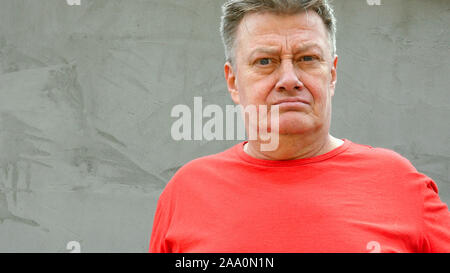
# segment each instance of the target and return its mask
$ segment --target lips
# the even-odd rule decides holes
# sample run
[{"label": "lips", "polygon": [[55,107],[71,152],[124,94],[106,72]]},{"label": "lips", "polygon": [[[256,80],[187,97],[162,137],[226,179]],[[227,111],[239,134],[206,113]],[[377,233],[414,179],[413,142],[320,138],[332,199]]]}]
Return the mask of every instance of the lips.
[{"label": "lips", "polygon": [[310,103],[306,100],[299,98],[288,98],[280,100],[273,104],[274,105],[293,104],[300,103],[307,104],[309,105]]}]

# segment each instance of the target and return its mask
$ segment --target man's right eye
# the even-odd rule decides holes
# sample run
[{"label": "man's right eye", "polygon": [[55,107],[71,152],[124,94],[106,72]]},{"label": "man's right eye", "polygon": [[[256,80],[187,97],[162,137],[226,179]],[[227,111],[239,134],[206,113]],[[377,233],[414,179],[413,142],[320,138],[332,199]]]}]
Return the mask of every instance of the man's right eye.
[{"label": "man's right eye", "polygon": [[257,63],[264,66],[267,65],[269,65],[271,63],[271,59],[267,58],[261,58],[263,59],[259,59]]}]

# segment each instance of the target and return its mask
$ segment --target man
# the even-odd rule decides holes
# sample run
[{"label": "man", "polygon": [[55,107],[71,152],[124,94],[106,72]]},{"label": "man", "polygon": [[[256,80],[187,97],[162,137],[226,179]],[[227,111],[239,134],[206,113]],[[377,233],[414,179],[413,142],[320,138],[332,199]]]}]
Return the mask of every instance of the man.
[{"label": "man", "polygon": [[258,138],[241,143],[221,153],[197,159],[183,166],[167,185],[158,202],[150,245],[150,252],[448,252],[450,248],[450,214],[446,205],[439,200],[435,183],[428,177],[418,172],[407,159],[390,150],[357,144],[345,139],[338,139],[330,135],[331,103],[335,89],[337,60],[335,42],[335,20],[332,9],[325,0],[233,0],[224,4],[221,31],[226,50],[227,61],[224,68],[228,89],[234,102],[244,107],[251,105],[278,106],[279,143],[277,148],[268,151],[261,149],[262,140]]}]

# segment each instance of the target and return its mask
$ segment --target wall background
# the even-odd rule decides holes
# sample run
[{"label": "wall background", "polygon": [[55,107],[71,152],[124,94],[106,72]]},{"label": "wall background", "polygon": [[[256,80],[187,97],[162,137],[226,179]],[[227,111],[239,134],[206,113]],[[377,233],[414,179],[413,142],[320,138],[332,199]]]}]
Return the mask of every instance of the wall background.
[{"label": "wall background", "polygon": [[[179,167],[191,159],[224,150],[240,141],[173,141],[169,129],[176,119],[170,117],[170,110],[177,104],[193,105],[193,96],[203,96],[203,104],[231,105],[223,76],[223,51],[218,30],[222,1],[200,0],[81,0],[81,6],[68,6],[64,0],[1,0],[0,17],[0,252],[68,252],[65,245],[72,240],[80,241],[82,252],[147,252],[156,202],[165,184]],[[450,84],[450,32],[450,2],[446,0],[382,0],[382,6],[368,6],[365,0],[334,0],[338,22],[338,88],[334,99],[332,131],[333,135],[360,143],[393,149],[408,158],[418,169],[434,179],[440,190],[441,199],[450,204],[450,101],[448,92]]]}]

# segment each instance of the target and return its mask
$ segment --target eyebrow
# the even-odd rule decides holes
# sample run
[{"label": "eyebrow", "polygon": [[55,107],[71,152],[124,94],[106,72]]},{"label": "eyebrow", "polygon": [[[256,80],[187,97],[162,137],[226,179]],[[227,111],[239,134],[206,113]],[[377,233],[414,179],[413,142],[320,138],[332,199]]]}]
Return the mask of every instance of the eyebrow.
[{"label": "eyebrow", "polygon": [[297,46],[294,46],[294,50],[295,54],[313,49],[317,49],[323,56],[323,50],[318,44],[314,43],[308,43]]},{"label": "eyebrow", "polygon": [[280,50],[278,47],[259,47],[252,51],[252,53],[250,55],[250,59],[255,55],[259,53],[265,53],[271,55],[279,54]]},{"label": "eyebrow", "polygon": [[[294,45],[294,51],[293,49],[294,55],[295,55],[301,52],[307,51],[311,49],[317,49],[323,56],[323,51],[321,47],[318,44],[314,43],[305,43],[307,44],[298,45]],[[252,51],[251,55],[250,53],[250,58],[252,58],[255,54],[260,53],[265,53],[271,55],[279,54],[280,52],[280,48],[276,47],[259,47]]]}]

